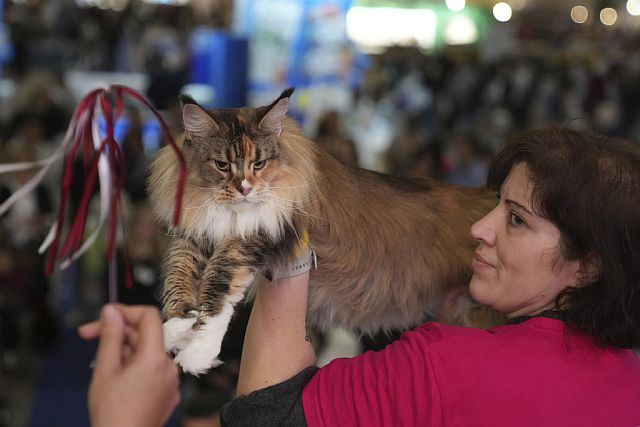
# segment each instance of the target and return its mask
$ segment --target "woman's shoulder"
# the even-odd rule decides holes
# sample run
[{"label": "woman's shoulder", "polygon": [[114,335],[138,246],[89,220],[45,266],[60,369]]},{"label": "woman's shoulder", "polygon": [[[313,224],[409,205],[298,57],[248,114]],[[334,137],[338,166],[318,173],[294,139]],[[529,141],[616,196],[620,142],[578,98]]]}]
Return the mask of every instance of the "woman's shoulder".
[{"label": "woman's shoulder", "polygon": [[540,340],[555,341],[565,336],[565,326],[563,322],[555,319],[547,318],[534,318],[523,323],[496,326],[490,329],[485,329],[429,322],[403,334],[402,339],[411,341],[416,340],[435,348],[494,346],[504,343],[515,343],[521,340],[527,342],[538,336]]},{"label": "woman's shoulder", "polygon": [[418,338],[426,341],[430,343],[446,342],[452,340],[464,340],[470,338],[477,339],[490,338],[497,334],[501,334],[510,332],[511,327],[507,326],[500,326],[489,329],[485,329],[455,325],[444,324],[436,322],[428,322],[419,326],[414,329],[403,334],[403,338]]}]

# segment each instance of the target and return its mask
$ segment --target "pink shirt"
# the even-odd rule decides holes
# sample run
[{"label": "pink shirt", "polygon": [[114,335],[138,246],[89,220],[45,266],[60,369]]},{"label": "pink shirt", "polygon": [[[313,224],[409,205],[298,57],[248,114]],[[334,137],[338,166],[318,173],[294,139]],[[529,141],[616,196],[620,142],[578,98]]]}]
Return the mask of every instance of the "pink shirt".
[{"label": "pink shirt", "polygon": [[500,326],[489,331],[429,323],[403,335],[401,339],[380,352],[368,352],[354,359],[338,359],[318,371],[304,389],[303,398],[305,417],[309,426],[466,426],[581,426],[640,426],[640,358],[631,350],[597,348],[590,339],[568,332],[561,321],[540,317],[515,325]]}]

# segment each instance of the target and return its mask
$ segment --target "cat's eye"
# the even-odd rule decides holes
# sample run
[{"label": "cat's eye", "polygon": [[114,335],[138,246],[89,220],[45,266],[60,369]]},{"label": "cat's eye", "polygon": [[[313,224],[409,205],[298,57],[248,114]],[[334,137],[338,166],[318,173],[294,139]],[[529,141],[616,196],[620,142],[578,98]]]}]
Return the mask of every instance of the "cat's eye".
[{"label": "cat's eye", "polygon": [[226,171],[230,170],[230,163],[222,161],[216,160],[214,160],[214,163],[217,168],[222,171]]},{"label": "cat's eye", "polygon": [[253,168],[254,170],[258,170],[263,169],[266,165],[267,161],[265,160],[260,160],[262,161],[254,162],[253,164]]}]

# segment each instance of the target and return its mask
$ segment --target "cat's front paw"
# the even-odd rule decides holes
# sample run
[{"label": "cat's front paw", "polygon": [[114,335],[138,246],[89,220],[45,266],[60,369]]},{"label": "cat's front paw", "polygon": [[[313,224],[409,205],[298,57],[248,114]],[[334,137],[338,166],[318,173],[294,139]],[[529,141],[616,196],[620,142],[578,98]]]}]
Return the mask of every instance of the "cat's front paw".
[{"label": "cat's front paw", "polygon": [[189,312],[189,317],[184,318],[180,317],[173,317],[166,321],[163,326],[165,351],[174,353],[181,350],[187,346],[194,336],[195,331],[193,327],[197,320],[198,313],[196,310]]},{"label": "cat's front paw", "polygon": [[229,319],[224,316],[214,316],[216,317],[201,318],[201,323],[194,331],[190,341],[185,347],[181,349],[174,359],[177,364],[181,366],[184,371],[197,376],[206,372],[212,368],[218,366],[222,363],[218,358],[221,348],[222,341],[227,329]]}]

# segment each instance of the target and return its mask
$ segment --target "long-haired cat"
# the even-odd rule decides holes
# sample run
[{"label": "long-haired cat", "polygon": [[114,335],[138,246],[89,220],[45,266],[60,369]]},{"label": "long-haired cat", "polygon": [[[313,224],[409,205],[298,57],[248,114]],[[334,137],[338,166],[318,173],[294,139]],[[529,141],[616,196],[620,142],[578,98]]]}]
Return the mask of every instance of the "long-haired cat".
[{"label": "long-haired cat", "polygon": [[[198,374],[216,365],[221,343],[236,304],[257,276],[273,269],[282,268],[291,260],[303,233],[308,230],[310,245],[317,255],[317,268],[311,271],[307,321],[324,329],[337,324],[371,334],[378,331],[404,330],[433,316],[439,309],[447,294],[467,284],[471,274],[470,263],[475,245],[469,231],[471,225],[496,204],[495,194],[486,189],[466,189],[426,179],[403,179],[341,164],[305,137],[295,122],[286,115],[292,89],[288,89],[270,105],[257,108],[225,109],[206,111],[188,97],[183,97],[183,118],[185,133],[182,146],[188,170],[180,225],[172,231],[176,236],[165,263],[164,309],[166,346],[185,371]],[[162,221],[170,225],[179,168],[177,159],[171,148],[163,148],[151,167],[150,192],[155,210]]]}]

